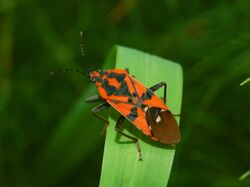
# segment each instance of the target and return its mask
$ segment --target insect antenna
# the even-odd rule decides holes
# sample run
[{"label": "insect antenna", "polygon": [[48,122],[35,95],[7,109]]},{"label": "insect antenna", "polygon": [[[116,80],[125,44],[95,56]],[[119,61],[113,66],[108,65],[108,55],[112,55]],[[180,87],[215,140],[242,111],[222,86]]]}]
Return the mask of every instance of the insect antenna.
[{"label": "insect antenna", "polygon": [[[84,42],[83,31],[80,31],[80,48],[81,56],[85,56]],[[89,68],[88,69],[86,73],[88,73],[95,70],[96,68],[92,66]]]},{"label": "insect antenna", "polygon": [[84,50],[84,42],[83,35],[83,31],[80,31],[80,48],[81,56],[84,56],[85,55]]},{"label": "insect antenna", "polygon": [[49,74],[52,76],[56,74],[63,73],[72,72],[76,72],[81,74],[85,76],[89,75],[88,74],[81,71],[75,68],[73,69],[69,68],[65,68],[63,69],[54,71]]},{"label": "insect antenna", "polygon": [[[81,74],[85,76],[87,76],[90,74],[88,73],[92,71],[96,68],[92,67],[91,67],[85,72],[83,72],[76,68],[65,68],[58,70],[50,72],[50,75],[53,76],[57,74],[71,72],[76,72]],[[80,31],[80,48],[81,56],[84,56],[85,55],[84,48],[84,42],[83,31]]]},{"label": "insect antenna", "polygon": [[[51,76],[54,76],[56,74],[63,73],[72,72],[76,72],[81,74],[85,76],[87,76],[89,71],[85,72],[83,72],[79,70],[76,68],[65,68],[63,69],[57,70],[50,73]],[[81,56],[84,56],[85,55],[84,50],[84,44],[83,31],[80,31],[80,48]]]}]

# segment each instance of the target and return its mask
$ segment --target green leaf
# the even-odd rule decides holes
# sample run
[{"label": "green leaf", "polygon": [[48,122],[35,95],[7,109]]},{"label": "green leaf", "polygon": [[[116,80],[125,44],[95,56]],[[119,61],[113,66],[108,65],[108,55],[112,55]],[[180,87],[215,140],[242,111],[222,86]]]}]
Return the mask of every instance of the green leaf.
[{"label": "green leaf", "polygon": [[[167,185],[170,174],[176,148],[153,141],[144,135],[133,125],[128,122],[124,124],[123,132],[139,138],[139,142],[142,150],[142,155],[143,161],[138,161],[138,156],[136,144],[130,141],[125,137],[118,135],[114,129],[116,121],[118,116],[118,112],[112,112],[109,119],[110,124],[107,130],[101,177],[100,182],[100,187],[127,186],[125,187],[134,186],[138,187],[143,186],[147,186],[162,187]],[[116,68],[129,68],[130,74],[135,75],[136,79],[138,80],[148,87],[153,85],[161,81],[166,81],[168,86],[167,103],[173,114],[180,114],[181,108],[182,89],[183,79],[181,66],[168,60],[163,59],[156,56],[141,52],[133,49],[117,46],[112,51],[107,59],[105,66],[112,67],[114,63]],[[159,96],[163,96],[163,89],[156,92]]]},{"label": "green leaf", "polygon": [[[103,139],[100,136],[102,125],[101,121],[93,120],[90,110],[93,106],[85,103],[84,99],[96,92],[96,86],[92,85],[84,90],[86,90],[80,99],[76,103],[55,130],[51,137],[47,142],[41,152],[35,160],[31,169],[33,186],[54,186],[66,176],[70,174],[78,164],[90,156]],[[137,153],[136,144],[128,142],[128,139],[121,137],[116,142],[116,133],[114,129],[114,125],[119,113],[111,109],[110,121],[110,125],[107,131],[103,164],[100,186],[120,186],[130,184],[133,186],[141,186],[147,183],[156,186],[166,186],[173,160],[175,150],[169,147],[152,141],[146,137],[132,125],[128,123],[123,124],[127,128],[123,130],[139,138],[142,149],[143,162],[139,162]],[[130,73],[135,75],[138,80],[142,82],[147,86],[153,85],[158,82],[164,80],[168,83],[168,105],[174,114],[179,114],[180,110],[182,90],[182,71],[179,65],[160,58],[153,56],[134,50],[118,46],[113,49],[108,57],[103,69],[113,69],[116,63],[116,68],[122,68],[129,67]],[[163,90],[159,90],[158,94],[163,94]]]}]

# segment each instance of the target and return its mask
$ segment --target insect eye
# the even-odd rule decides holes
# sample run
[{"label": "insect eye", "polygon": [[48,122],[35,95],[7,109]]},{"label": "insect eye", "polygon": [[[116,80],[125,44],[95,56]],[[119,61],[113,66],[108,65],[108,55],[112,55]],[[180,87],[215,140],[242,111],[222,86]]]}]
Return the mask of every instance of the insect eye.
[{"label": "insect eye", "polygon": [[89,75],[89,79],[93,82],[97,81],[96,80],[96,77],[95,77],[93,72],[90,72]]}]

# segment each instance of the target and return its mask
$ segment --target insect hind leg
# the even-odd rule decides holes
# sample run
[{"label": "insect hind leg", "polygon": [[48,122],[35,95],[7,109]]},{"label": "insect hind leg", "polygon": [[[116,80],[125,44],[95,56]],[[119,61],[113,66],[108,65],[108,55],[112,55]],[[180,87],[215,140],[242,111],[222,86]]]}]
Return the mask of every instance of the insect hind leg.
[{"label": "insect hind leg", "polygon": [[115,124],[115,129],[117,132],[118,133],[130,139],[135,143],[136,143],[139,157],[139,161],[142,161],[141,150],[140,146],[139,141],[138,139],[134,137],[122,132],[121,130],[121,126],[125,119],[125,117],[121,115],[117,121],[116,126]]}]

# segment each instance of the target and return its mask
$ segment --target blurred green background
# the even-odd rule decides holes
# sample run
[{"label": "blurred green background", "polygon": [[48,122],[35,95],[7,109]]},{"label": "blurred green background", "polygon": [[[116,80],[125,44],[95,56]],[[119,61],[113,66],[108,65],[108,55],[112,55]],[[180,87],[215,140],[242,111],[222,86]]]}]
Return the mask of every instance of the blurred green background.
[{"label": "blurred green background", "polygon": [[[74,73],[61,74],[51,77],[49,72],[67,67],[72,68],[76,67],[84,71],[90,68],[101,67],[110,49],[116,44],[138,49],[181,63],[184,71],[184,94],[181,123],[182,141],[177,147],[176,155],[168,187],[191,186],[233,187],[250,186],[250,176],[239,182],[239,177],[250,169],[250,120],[249,116],[250,92],[250,83],[240,87],[239,83],[250,76],[250,0],[165,0],[157,1],[145,0],[75,1],[64,1],[0,0],[0,7],[0,187],[36,186],[73,186],[98,186],[101,168],[104,139],[100,134],[102,126],[88,111],[93,105],[86,106],[83,99],[95,91],[86,78]],[[84,32],[85,57],[80,55],[79,42],[79,30]],[[89,118],[88,126],[83,122],[85,118]]]}]

